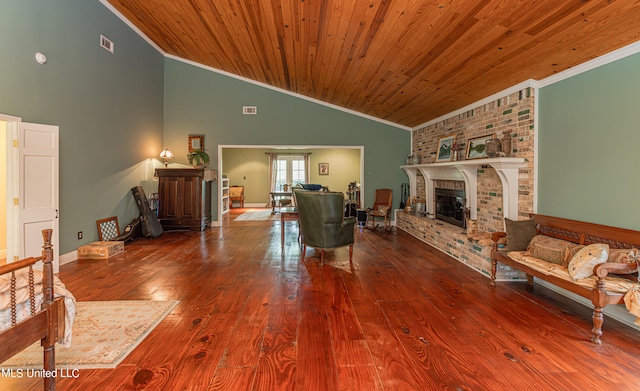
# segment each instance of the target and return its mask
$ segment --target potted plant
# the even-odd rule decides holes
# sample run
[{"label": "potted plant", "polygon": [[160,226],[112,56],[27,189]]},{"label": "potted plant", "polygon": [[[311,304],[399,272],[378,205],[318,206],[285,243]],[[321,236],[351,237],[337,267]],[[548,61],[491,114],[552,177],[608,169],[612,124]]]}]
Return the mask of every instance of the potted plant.
[{"label": "potted plant", "polygon": [[190,164],[191,164],[196,168],[201,168],[206,167],[209,162],[209,156],[207,152],[206,152],[204,148],[196,149],[188,153],[187,157]]}]

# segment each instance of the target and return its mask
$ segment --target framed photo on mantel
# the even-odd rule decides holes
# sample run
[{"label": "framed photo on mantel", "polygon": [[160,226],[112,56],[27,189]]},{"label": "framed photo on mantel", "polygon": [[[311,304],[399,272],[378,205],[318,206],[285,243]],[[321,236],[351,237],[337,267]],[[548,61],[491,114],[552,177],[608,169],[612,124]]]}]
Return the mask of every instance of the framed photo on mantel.
[{"label": "framed photo on mantel", "polygon": [[438,142],[437,148],[436,163],[441,162],[450,161],[452,158],[452,152],[453,146],[455,142],[455,135],[448,135],[450,136],[441,137]]},{"label": "framed photo on mantel", "polygon": [[467,143],[466,159],[470,159],[487,158],[486,147],[486,141],[493,138],[495,134],[489,134],[483,136],[474,138],[470,138]]}]

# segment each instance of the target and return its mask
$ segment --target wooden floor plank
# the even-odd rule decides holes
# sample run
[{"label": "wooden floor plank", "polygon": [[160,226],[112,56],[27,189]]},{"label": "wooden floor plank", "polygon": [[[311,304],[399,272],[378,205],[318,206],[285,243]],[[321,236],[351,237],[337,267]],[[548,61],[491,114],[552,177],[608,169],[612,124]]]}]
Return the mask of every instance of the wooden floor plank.
[{"label": "wooden floor plank", "polygon": [[[437,389],[482,390],[634,390],[640,382],[640,332],[606,317],[602,347],[589,343],[592,310],[539,285],[531,293],[523,283],[504,282],[490,288],[488,278],[441,252],[400,231],[356,229],[353,263],[349,263],[347,247],[326,252],[326,266],[319,267],[319,251],[308,249],[306,258],[301,261],[297,227],[290,223],[285,230],[285,247],[281,249],[279,221],[233,222],[243,210],[234,208],[224,219],[222,226],[201,232],[169,231],[155,239],[140,239],[126,245],[124,254],[104,261],[78,260],[61,266],[60,277],[79,300],[178,300],[178,305],[116,369],[81,370],[79,378],[59,379],[58,390],[157,390],[178,389],[201,390],[433,390]],[[36,379],[0,377],[0,390],[42,389],[42,382]]]}]

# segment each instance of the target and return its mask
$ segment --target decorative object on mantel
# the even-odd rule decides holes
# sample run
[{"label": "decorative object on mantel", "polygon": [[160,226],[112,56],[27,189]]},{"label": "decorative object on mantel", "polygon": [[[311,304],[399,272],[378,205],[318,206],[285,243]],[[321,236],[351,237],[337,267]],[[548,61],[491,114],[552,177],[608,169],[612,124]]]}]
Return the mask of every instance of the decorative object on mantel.
[{"label": "decorative object on mantel", "polygon": [[[526,163],[526,159],[516,157],[483,159],[474,159],[455,162],[444,162],[432,164],[422,164],[415,166],[403,166],[402,169],[406,172],[410,182],[410,194],[417,194],[418,174],[424,176],[426,194],[432,194],[434,180],[440,179],[465,181],[465,186],[467,207],[471,210],[471,219],[476,219],[478,207],[477,190],[478,167],[485,165],[491,166],[497,173],[502,186],[503,195],[502,199],[503,203],[502,208],[504,216],[516,220],[518,216],[518,181],[519,167]],[[427,215],[431,216],[434,212],[435,203],[427,203]]]},{"label": "decorative object on mantel", "polygon": [[408,155],[405,160],[405,164],[407,165],[411,165],[412,163],[412,161],[413,155]]},{"label": "decorative object on mantel", "polygon": [[452,148],[455,141],[455,135],[448,135],[450,136],[441,137],[438,142],[437,148],[436,163],[441,162],[450,161],[452,157]]},{"label": "decorative object on mantel", "polygon": [[420,164],[420,160],[419,156],[414,153],[412,156],[411,164],[416,164],[414,165]]},{"label": "decorative object on mantel", "polygon": [[489,139],[485,141],[485,149],[486,153],[489,158],[494,158],[498,156],[498,152],[502,151],[501,150],[501,141],[496,138],[496,134],[493,134],[492,138]]},{"label": "decorative object on mantel", "polygon": [[196,149],[188,153],[187,157],[190,164],[192,164],[196,168],[205,168],[208,164],[210,159],[208,154],[203,147],[199,149]]},{"label": "decorative object on mantel", "polygon": [[468,140],[467,144],[466,159],[470,159],[487,158],[486,141],[494,138],[496,134],[490,134],[479,137],[473,138]]},{"label": "decorative object on mantel", "polygon": [[509,157],[511,152],[511,131],[509,130],[504,130],[503,133],[503,137],[501,141],[501,149],[504,155],[504,157]]}]

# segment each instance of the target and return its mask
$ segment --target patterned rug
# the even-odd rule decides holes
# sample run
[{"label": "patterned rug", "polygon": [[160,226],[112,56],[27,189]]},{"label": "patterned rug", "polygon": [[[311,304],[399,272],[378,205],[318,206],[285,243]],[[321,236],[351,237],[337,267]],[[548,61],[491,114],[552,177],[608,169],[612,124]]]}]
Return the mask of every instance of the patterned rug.
[{"label": "patterned rug", "polygon": [[263,221],[279,219],[279,217],[271,214],[272,210],[270,209],[250,209],[234,219],[234,221]]},{"label": "patterned rug", "polygon": [[[127,300],[125,301],[99,301],[77,302],[77,311],[73,327],[73,335],[71,345],[68,349],[56,344],[56,369],[80,369],[115,368],[173,309],[179,301],[163,301]],[[43,351],[39,341],[0,365],[4,369],[15,368],[34,369],[42,369]]]}]

